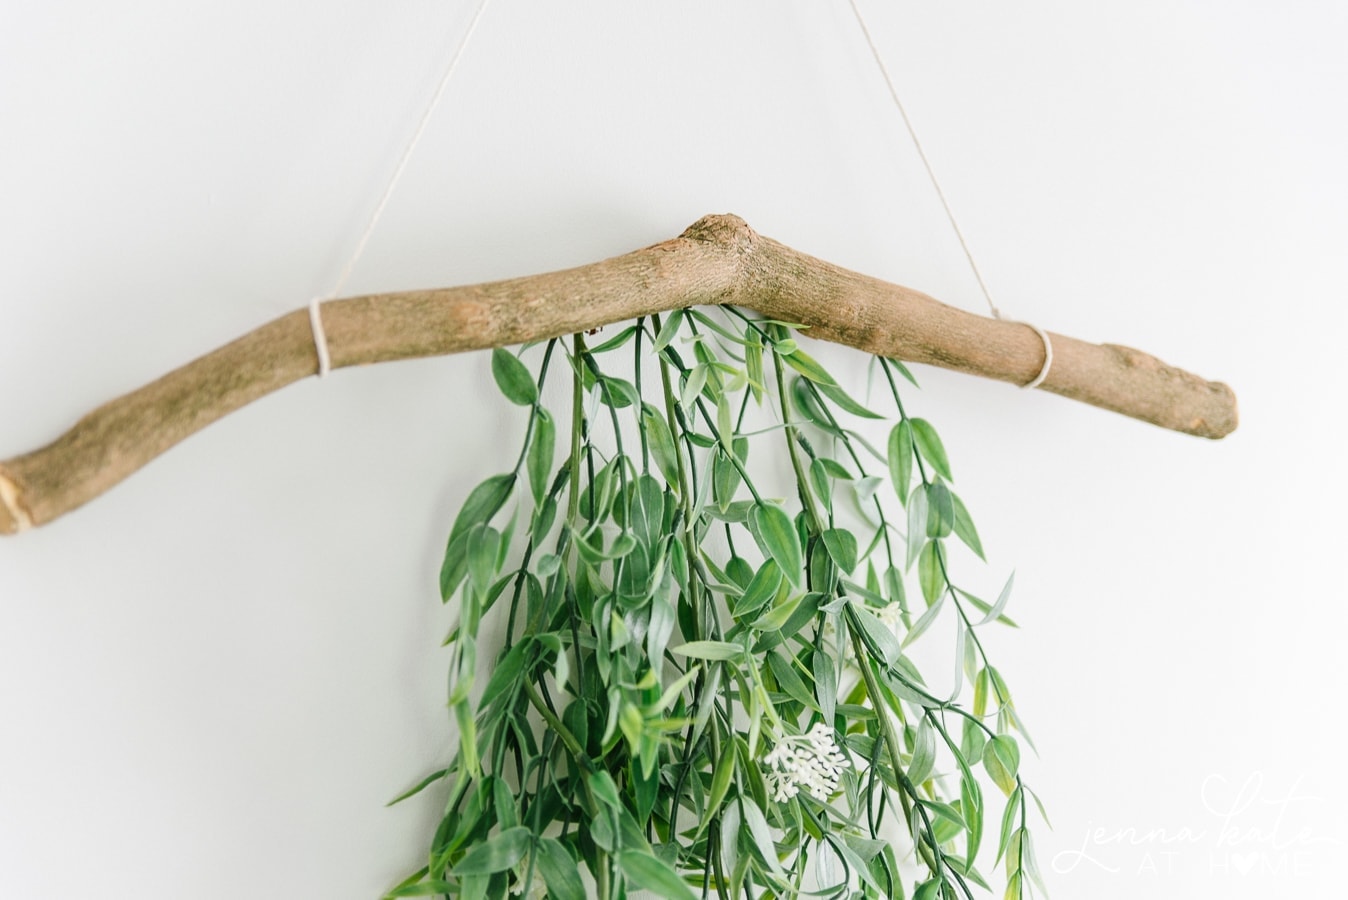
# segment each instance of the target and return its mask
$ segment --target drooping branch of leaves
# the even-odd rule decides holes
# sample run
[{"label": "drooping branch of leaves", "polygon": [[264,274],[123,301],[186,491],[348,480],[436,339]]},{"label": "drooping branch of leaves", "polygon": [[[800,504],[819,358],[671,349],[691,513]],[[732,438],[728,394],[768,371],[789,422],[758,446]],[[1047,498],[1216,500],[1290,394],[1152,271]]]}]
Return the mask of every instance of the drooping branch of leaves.
[{"label": "drooping branch of leaves", "polygon": [[[1007,897],[1027,896],[1038,879],[1027,821],[1029,790],[1020,777],[1020,741],[1028,741],[1004,679],[987,657],[979,631],[1006,618],[1011,582],[991,604],[956,585],[950,570],[955,542],[981,559],[984,550],[934,427],[904,409],[897,380],[912,377],[900,361],[878,357],[886,412],[875,412],[857,400],[789,335],[793,325],[726,308],[719,317],[692,309],[645,316],[591,347],[582,333],[491,357],[502,394],[528,417],[523,446],[512,469],[486,478],[469,494],[450,531],[439,587],[454,616],[449,704],[459,733],[447,763],[402,796],[433,786],[447,796],[444,817],[429,843],[426,863],[388,896],[615,898],[643,889],[664,897],[779,896],[969,898],[990,889],[979,860],[1005,861]],[[942,614],[954,627],[957,661],[953,691],[929,685],[908,654]],[[545,383],[563,376],[572,389],[568,432],[542,403]],[[875,449],[854,422],[895,418],[885,451]],[[784,498],[770,463],[786,459],[792,468]],[[1000,818],[984,786],[1005,795]],[[483,628],[489,615],[505,630]]]},{"label": "drooping branch of leaves", "polygon": [[[984,318],[944,305],[922,293],[843,269],[757,234],[736,216],[706,216],[678,237],[619,257],[568,270],[478,285],[357,297],[322,304],[328,346],[334,368],[510,345],[561,336],[616,322],[702,305],[737,306],[809,327],[810,335],[892,358],[926,363],[1022,385],[1033,380],[1045,361],[1045,348],[1033,330],[1021,324]],[[86,415],[61,437],[38,450],[0,461],[0,536],[42,525],[95,498],[180,441],[214,421],[284,386],[316,373],[318,361],[307,309],[282,317]],[[1205,380],[1132,349],[1111,344],[1095,345],[1053,333],[1054,362],[1042,389],[1172,429],[1211,438],[1223,437],[1237,426],[1235,396],[1226,385]]]}]

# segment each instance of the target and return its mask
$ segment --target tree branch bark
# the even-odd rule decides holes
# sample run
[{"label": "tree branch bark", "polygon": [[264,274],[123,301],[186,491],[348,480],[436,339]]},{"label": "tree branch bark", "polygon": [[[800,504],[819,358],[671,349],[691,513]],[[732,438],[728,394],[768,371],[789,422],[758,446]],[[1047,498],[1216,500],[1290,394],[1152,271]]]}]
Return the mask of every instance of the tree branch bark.
[{"label": "tree branch bark", "polygon": [[[759,235],[735,215],[706,216],[674,239],[618,257],[569,270],[471,286],[364,296],[325,303],[322,310],[333,368],[489,348],[559,336],[641,316],[696,305],[737,305],[776,319],[809,325],[808,334],[873,353],[1020,384],[1031,382],[1045,361],[1043,343],[1030,327],[962,312],[919,292],[846,270]],[[305,309],[284,316],[88,414],[54,442],[38,450],[0,462],[0,534],[11,534],[48,522],[100,495],[173,445],[230,412],[317,371],[317,357]],[[1189,434],[1219,439],[1237,425],[1235,397],[1229,388],[1169,366],[1140,351],[1114,345],[1094,345],[1052,333],[1053,365],[1041,389]]]}]

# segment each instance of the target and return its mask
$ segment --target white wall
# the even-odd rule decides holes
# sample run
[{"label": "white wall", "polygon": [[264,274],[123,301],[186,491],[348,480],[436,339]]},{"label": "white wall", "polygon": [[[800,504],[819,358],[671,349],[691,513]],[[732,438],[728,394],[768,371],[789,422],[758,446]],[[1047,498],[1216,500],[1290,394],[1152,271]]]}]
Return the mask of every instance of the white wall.
[{"label": "white wall", "polygon": [[[990,284],[1007,313],[1080,338],[1131,344],[1237,388],[1244,424],[1219,444],[1181,436],[1055,398],[927,369],[915,405],[941,428],[991,556],[982,586],[1017,570],[1019,630],[990,638],[1042,753],[1028,769],[1055,822],[1038,840],[1056,897],[1327,895],[1342,892],[1342,644],[1345,631],[1341,345],[1346,326],[1348,18],[1339,3],[868,3],[862,5]],[[519,428],[492,395],[482,355],[378,366],[296,385],[214,425],[75,515],[0,544],[0,898],[372,898],[417,864],[436,812],[434,798],[386,811],[384,802],[449,753],[435,570],[453,510]],[[7,2],[0,16],[0,458],[46,443],[86,411],[306,301],[332,284],[473,9],[469,2]],[[768,236],[977,311],[982,303],[845,2],[539,3],[493,0],[347,293],[473,282],[592,261],[672,236],[705,212],[735,211]]]}]

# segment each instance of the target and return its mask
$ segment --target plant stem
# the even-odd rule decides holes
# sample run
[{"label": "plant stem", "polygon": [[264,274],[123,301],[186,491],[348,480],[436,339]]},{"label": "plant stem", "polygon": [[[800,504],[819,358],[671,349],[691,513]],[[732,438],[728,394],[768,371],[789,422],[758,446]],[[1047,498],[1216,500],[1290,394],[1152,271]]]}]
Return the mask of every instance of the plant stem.
[{"label": "plant stem", "polygon": [[822,534],[823,522],[816,507],[797,449],[798,430],[790,414],[789,404],[785,388],[783,371],[779,353],[773,352],[773,363],[783,422],[786,427],[788,452],[798,484],[798,492],[811,524],[811,530],[814,535]]}]

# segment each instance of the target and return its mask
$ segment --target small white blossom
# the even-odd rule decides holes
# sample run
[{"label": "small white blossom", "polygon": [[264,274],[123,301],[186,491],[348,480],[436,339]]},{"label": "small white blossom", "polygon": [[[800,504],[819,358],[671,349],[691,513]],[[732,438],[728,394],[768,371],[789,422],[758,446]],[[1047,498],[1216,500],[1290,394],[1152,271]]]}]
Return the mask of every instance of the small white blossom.
[{"label": "small white blossom", "polygon": [[[527,855],[515,868],[513,872],[514,876],[513,881],[509,889],[509,894],[513,897],[524,897],[524,884],[527,877],[529,859]],[[547,887],[545,881],[539,872],[535,870],[528,900],[544,900],[547,895]]]},{"label": "small white blossom", "polygon": [[805,790],[821,801],[826,800],[837,790],[839,777],[848,764],[848,760],[835,742],[832,729],[820,721],[803,735],[785,736],[777,741],[770,752],[763,757],[765,783],[776,802],[784,802],[796,796],[801,790]]},{"label": "small white blossom", "polygon": [[872,610],[878,620],[897,635],[903,625],[901,608],[896,602],[889,605]]}]

